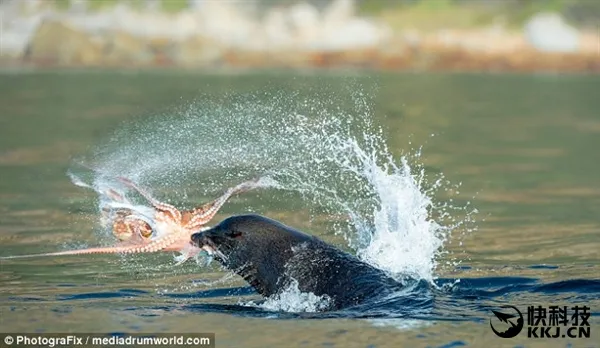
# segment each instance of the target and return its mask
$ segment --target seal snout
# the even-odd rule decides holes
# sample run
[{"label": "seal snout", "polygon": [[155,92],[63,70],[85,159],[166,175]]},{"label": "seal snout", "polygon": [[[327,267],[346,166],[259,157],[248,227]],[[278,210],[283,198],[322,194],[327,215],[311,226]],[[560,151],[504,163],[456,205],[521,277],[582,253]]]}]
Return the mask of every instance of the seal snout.
[{"label": "seal snout", "polygon": [[229,246],[227,242],[227,235],[217,226],[200,232],[194,233],[191,237],[190,243],[195,246],[204,250],[210,255],[215,255],[224,260],[228,258],[226,254],[222,252],[229,249]]},{"label": "seal snout", "polygon": [[197,247],[205,250],[210,253],[214,248],[215,242],[211,239],[211,235],[207,232],[209,231],[201,231],[203,232],[198,232],[193,234],[191,237],[191,244]]},{"label": "seal snout", "polygon": [[205,232],[198,232],[191,235],[191,244],[197,247],[201,247],[200,248],[205,244],[206,235],[205,237]]}]

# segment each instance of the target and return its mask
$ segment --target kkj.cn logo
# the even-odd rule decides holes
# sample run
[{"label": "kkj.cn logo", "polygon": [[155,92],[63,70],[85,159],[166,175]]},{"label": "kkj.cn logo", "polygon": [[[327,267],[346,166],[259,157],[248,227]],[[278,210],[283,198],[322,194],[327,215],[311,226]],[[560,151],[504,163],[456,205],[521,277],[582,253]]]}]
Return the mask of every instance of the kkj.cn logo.
[{"label": "kkj.cn logo", "polygon": [[508,305],[501,308],[506,309],[510,309],[517,314],[508,313],[492,310],[493,313],[499,322],[507,324],[503,328],[499,330],[495,328],[492,322],[492,319],[490,319],[490,326],[494,333],[498,336],[504,338],[512,338],[518,335],[522,331],[524,324],[523,317],[521,313],[517,308],[513,306]]},{"label": "kkj.cn logo", "polygon": [[[575,306],[554,306],[556,305],[544,306],[527,306],[527,338],[590,338],[591,334],[589,319],[591,314],[590,307],[577,305]],[[502,338],[513,338],[520,334],[523,330],[525,325],[523,315],[516,306],[506,305],[491,311],[490,326],[495,335]]]}]

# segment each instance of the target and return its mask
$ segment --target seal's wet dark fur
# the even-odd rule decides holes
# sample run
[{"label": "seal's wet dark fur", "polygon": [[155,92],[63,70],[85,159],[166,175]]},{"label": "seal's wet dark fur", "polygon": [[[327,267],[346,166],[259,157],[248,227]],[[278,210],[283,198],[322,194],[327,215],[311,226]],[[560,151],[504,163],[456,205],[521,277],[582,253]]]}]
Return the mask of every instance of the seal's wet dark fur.
[{"label": "seal's wet dark fur", "polygon": [[193,235],[192,240],[194,245],[214,250],[216,258],[227,268],[232,270],[241,276],[262,295],[266,297],[279,293],[289,287],[293,280],[297,281],[299,290],[321,296],[327,296],[330,300],[328,309],[339,309],[359,304],[373,297],[385,295],[400,289],[402,285],[384,272],[333,246],[313,236],[304,233],[271,219],[257,215],[241,215],[228,218],[213,228]]}]

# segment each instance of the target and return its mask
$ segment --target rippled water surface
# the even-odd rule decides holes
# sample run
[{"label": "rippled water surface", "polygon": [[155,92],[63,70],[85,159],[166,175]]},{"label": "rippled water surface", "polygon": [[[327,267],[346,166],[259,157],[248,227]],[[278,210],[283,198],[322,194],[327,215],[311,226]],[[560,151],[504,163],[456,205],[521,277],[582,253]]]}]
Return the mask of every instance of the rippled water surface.
[{"label": "rippled water surface", "polygon": [[[190,207],[213,198],[243,177],[284,167],[280,175],[288,189],[266,188],[234,197],[213,221],[235,214],[255,211],[316,235],[341,248],[358,253],[387,270],[411,271],[424,279],[424,291],[372,307],[325,313],[294,312],[251,305],[260,299],[239,277],[229,276],[214,262],[207,266],[190,262],[174,267],[171,253],[125,257],[106,255],[0,260],[0,325],[5,332],[216,332],[217,346],[384,347],[413,346],[553,346],[598,347],[600,340],[600,106],[598,77],[554,76],[383,74],[366,76],[265,74],[205,75],[176,72],[132,73],[93,72],[0,74],[0,256],[50,252],[106,243],[108,236],[97,229],[97,200],[92,192],[73,185],[66,174],[80,158],[96,160],[115,173],[131,175],[175,205]],[[491,310],[509,303],[525,311],[528,305],[591,306],[591,339],[528,339],[524,332],[512,339],[497,338],[490,329]],[[369,119],[369,135],[379,134],[387,149],[369,148],[385,152],[370,169],[406,160],[414,174],[390,178],[370,171],[366,190],[349,190],[353,176],[324,175],[315,159],[343,159],[336,164],[350,168],[360,155],[343,162],[347,134],[329,130],[327,120],[359,115]],[[388,213],[387,228],[407,226],[411,233],[357,248],[365,234],[340,227],[347,213],[357,213],[363,221],[383,221],[361,202],[370,194]],[[324,140],[338,134],[343,142],[323,145],[310,137],[296,143],[285,138],[305,136],[302,114],[323,125]],[[421,177],[427,180],[421,187],[403,187],[402,178]],[[271,139],[257,138],[257,130],[274,128]],[[340,153],[329,157],[318,149],[338,149]],[[279,122],[293,126],[291,132],[280,132]],[[434,204],[420,210],[430,197]],[[225,124],[238,133],[221,129]],[[271,149],[261,153],[261,143]],[[373,222],[377,231],[386,227]],[[417,216],[423,210],[432,216]]]}]

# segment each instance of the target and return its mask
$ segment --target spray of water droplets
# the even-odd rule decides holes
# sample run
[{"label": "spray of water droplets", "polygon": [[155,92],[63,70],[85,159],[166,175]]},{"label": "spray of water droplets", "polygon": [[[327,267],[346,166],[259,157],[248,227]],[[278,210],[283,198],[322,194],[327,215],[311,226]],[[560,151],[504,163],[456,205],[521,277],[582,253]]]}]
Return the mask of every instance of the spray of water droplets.
[{"label": "spray of water droplets", "polygon": [[263,302],[259,304],[252,301],[246,302],[241,302],[242,305],[257,307],[267,310],[272,311],[297,312],[316,312],[324,310],[329,306],[331,299],[327,296],[318,296],[312,293],[305,293],[300,291],[298,282],[292,279],[292,283],[280,293],[274,295],[268,298]]},{"label": "spray of water droplets", "polygon": [[[322,213],[347,217],[334,225],[335,232],[343,234],[349,245],[361,259],[398,277],[409,276],[432,281],[444,243],[452,231],[471,218],[466,208],[433,202],[436,192],[448,185],[440,176],[429,181],[422,167],[418,165],[420,151],[395,159],[387,146],[386,137],[390,136],[374,124],[371,97],[367,94],[353,91],[343,96],[321,92],[287,94],[278,92],[204,99],[151,118],[124,125],[107,144],[97,149],[91,157],[94,167],[105,176],[126,176],[148,187],[169,189],[171,196],[186,196],[189,190],[201,189],[213,192],[254,177],[267,177],[271,179],[268,186],[299,193],[306,203]],[[456,220],[455,214],[461,215],[463,220]],[[281,191],[273,190],[273,196]]]}]

